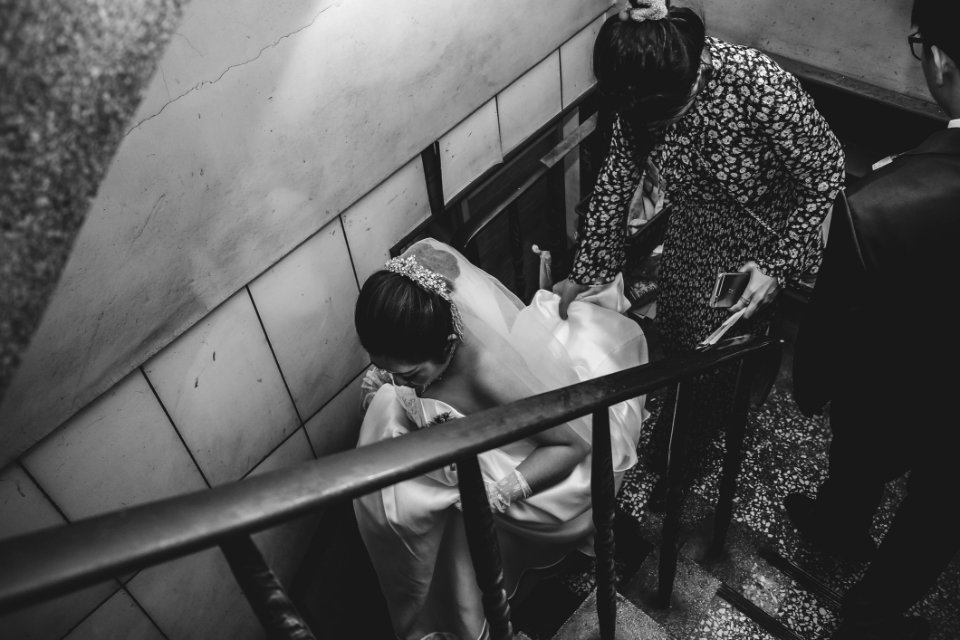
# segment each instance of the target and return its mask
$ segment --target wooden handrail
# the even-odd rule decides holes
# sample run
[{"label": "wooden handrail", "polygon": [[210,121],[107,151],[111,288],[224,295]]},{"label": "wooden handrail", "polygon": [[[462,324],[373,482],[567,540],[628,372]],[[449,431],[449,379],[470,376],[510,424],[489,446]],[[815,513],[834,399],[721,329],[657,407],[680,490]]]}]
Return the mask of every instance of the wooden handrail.
[{"label": "wooden handrail", "polygon": [[474,414],[435,429],[424,430],[209,489],[149,503],[0,541],[0,613],[5,613],[134,570],[151,566],[215,546],[232,535],[250,534],[435,469],[467,456],[494,448],[664,386],[779,345],[777,340],[763,337],[739,337],[724,341],[708,350],[694,351],[590,380]]}]

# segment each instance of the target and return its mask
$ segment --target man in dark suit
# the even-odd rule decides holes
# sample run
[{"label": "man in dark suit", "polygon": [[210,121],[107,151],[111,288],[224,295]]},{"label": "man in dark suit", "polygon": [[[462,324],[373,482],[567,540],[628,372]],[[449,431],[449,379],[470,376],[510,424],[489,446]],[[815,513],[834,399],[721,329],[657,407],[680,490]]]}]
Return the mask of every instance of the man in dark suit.
[{"label": "man in dark suit", "polygon": [[[914,0],[912,19],[915,31],[908,39],[922,66],[931,95],[951,119],[947,127],[864,178],[834,205],[823,263],[794,351],[794,398],[806,414],[819,413],[828,402],[832,434],[828,476],[814,499],[797,493],[785,500],[788,516],[804,537],[832,553],[861,561],[873,557],[863,577],[845,594],[836,640],[923,639],[930,634],[925,620],[904,613],[924,596],[960,548],[960,520],[955,516],[960,494],[958,359],[957,323],[953,311],[960,288],[960,69],[960,0]],[[908,473],[907,493],[878,549],[869,535],[873,516],[880,503],[886,482]]]}]

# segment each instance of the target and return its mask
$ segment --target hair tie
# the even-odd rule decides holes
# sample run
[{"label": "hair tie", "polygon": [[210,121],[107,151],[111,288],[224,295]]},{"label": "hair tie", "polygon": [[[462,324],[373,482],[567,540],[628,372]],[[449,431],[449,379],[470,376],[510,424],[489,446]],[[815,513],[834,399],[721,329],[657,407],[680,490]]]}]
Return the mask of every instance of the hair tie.
[{"label": "hair tie", "polygon": [[418,263],[414,255],[391,258],[384,266],[387,270],[405,277],[411,280],[423,290],[436,294],[450,304],[454,331],[459,339],[463,340],[463,326],[461,317],[457,306],[452,299],[452,291],[449,281],[440,274]]},{"label": "hair tie", "polygon": [[631,20],[637,22],[642,22],[650,20],[662,20],[668,16],[668,8],[665,0],[628,0],[627,5],[618,13],[619,17],[621,21]]}]

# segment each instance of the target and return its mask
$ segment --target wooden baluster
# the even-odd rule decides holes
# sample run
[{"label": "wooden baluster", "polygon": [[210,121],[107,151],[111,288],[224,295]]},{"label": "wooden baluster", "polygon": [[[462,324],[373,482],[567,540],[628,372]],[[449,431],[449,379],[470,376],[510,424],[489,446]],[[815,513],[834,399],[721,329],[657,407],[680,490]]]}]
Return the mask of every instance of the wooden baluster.
[{"label": "wooden baluster", "polygon": [[489,625],[491,640],[513,640],[513,632],[510,617],[510,607],[505,589],[501,557],[492,514],[490,508],[478,461],[474,455],[457,461],[457,472],[467,540],[478,584],[481,590],[485,615]]},{"label": "wooden baluster", "polygon": [[592,419],[593,432],[592,443],[592,467],[591,471],[593,520],[595,527],[595,542],[597,585],[597,613],[601,640],[614,640],[616,627],[617,597],[615,586],[615,544],[613,530],[615,502],[615,492],[612,466],[609,409],[605,407],[594,412]]},{"label": "wooden baluster", "polygon": [[315,640],[315,637],[284,590],[281,584],[250,537],[245,535],[230,538],[221,543],[220,547],[240,587],[271,640]]}]

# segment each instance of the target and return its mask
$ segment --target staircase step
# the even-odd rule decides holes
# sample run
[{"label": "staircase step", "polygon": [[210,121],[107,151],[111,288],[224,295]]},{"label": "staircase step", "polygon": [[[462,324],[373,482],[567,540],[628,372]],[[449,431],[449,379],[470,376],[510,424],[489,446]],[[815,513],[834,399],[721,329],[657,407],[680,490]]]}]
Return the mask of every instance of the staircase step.
[{"label": "staircase step", "polygon": [[748,528],[734,521],[728,529],[725,547],[721,555],[711,555],[707,548],[713,532],[713,517],[707,517],[694,526],[685,539],[681,552],[730,588],[746,597],[752,604],[771,616],[776,616],[782,602],[788,593],[796,589],[796,584],[762,557],[759,551],[766,541],[755,534]]},{"label": "staircase step", "polygon": [[720,581],[683,556],[679,557],[670,606],[666,609],[659,606],[656,599],[658,580],[659,548],[648,556],[632,580],[620,589],[625,598],[634,604],[666,630],[671,638],[688,638],[697,627],[715,599]]},{"label": "staircase step", "polygon": [[[617,617],[615,631],[616,640],[671,640],[670,635],[656,621],[618,594],[617,599]],[[553,636],[553,640],[598,640],[600,636],[596,607],[596,590],[593,590],[581,605]]]},{"label": "staircase step", "polygon": [[802,575],[803,569],[797,566],[792,574],[775,565],[777,558],[787,563],[770,545],[770,540],[735,520],[730,526],[724,551],[718,556],[709,554],[707,544],[712,534],[713,518],[705,518],[685,531],[681,553],[722,582],[720,595],[737,609],[777,637],[785,639],[806,638],[813,640],[827,637],[836,624],[839,605],[836,593],[822,585],[820,591],[813,590],[800,579],[812,577]]},{"label": "staircase step", "polygon": [[[716,640],[773,640],[779,636],[770,633],[728,602],[719,598],[712,603],[694,631],[690,634],[689,638]],[[814,639],[805,637],[801,640],[812,640]]]}]

